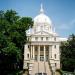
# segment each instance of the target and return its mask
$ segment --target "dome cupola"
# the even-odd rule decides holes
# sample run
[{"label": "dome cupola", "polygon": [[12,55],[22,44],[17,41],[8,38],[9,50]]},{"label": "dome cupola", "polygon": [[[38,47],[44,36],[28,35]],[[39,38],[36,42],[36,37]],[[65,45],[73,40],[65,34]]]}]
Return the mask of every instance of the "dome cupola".
[{"label": "dome cupola", "polygon": [[40,14],[35,17],[34,20],[34,25],[37,24],[46,24],[51,25],[52,23],[52,22],[48,16],[44,14],[44,11],[42,3],[41,5]]}]

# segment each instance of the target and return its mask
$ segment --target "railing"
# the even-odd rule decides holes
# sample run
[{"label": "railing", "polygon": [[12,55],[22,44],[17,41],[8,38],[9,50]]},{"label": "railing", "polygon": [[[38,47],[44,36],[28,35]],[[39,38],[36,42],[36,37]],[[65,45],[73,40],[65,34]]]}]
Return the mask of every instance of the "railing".
[{"label": "railing", "polygon": [[45,60],[44,62],[44,68],[46,74],[46,69]]},{"label": "railing", "polygon": [[51,66],[50,61],[48,61],[49,67],[51,71],[51,75],[53,75],[53,71]]}]

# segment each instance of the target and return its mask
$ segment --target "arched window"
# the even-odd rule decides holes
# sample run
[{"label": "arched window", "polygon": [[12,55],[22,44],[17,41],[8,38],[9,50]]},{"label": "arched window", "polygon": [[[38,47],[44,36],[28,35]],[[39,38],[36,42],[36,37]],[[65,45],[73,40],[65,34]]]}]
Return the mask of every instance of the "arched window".
[{"label": "arched window", "polygon": [[29,54],[27,54],[28,59],[29,58]]}]

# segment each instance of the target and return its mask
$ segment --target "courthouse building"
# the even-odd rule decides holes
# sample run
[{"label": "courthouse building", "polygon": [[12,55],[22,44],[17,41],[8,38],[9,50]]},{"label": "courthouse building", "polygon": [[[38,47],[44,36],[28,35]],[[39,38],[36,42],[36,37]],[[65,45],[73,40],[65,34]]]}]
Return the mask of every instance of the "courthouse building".
[{"label": "courthouse building", "polygon": [[67,39],[63,38],[60,38],[58,34],[55,32],[55,28],[53,28],[53,24],[50,18],[46,15],[45,14],[42,4],[41,3],[41,8],[39,14],[34,18],[34,22],[33,27],[28,30],[27,29],[26,35],[27,33],[27,38],[28,42],[24,45],[24,62],[23,69],[28,69],[29,71],[29,75],[53,75],[53,73],[54,73],[56,69],[60,69],[60,50],[59,46],[60,48],[60,43],[61,41],[65,41]]}]

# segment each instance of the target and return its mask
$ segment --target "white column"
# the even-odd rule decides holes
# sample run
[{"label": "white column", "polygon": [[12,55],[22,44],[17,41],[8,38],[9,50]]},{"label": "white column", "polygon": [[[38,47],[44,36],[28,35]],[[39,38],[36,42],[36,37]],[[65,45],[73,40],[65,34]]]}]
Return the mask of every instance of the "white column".
[{"label": "white column", "polygon": [[53,58],[52,57],[52,46],[49,45],[49,59]]},{"label": "white column", "polygon": [[33,46],[33,59],[35,59],[35,55],[34,48],[34,44]]},{"label": "white column", "polygon": [[51,58],[50,55],[51,57],[51,52],[50,45],[49,46],[49,59]]},{"label": "white column", "polygon": [[40,61],[40,44],[38,47],[38,61]]},{"label": "white column", "polygon": [[31,60],[32,58],[32,44],[31,46]]},{"label": "white column", "polygon": [[46,61],[46,49],[44,44],[44,61]]}]

